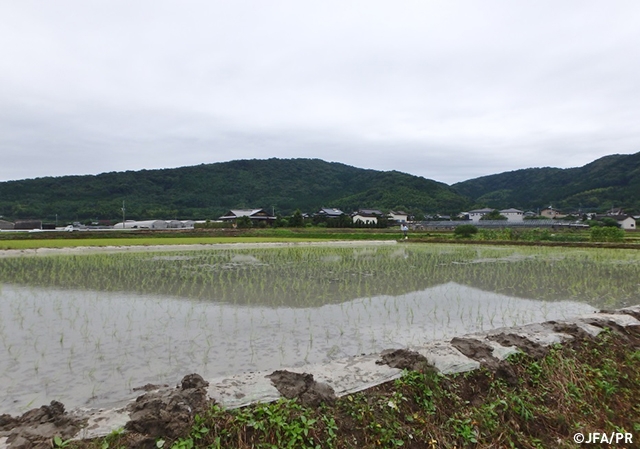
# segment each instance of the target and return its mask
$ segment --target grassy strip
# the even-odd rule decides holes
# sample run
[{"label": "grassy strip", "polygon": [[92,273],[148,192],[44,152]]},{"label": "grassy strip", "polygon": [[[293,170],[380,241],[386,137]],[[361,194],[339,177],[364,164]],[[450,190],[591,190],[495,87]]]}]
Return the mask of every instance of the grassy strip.
[{"label": "grassy strip", "polygon": [[15,233],[6,233],[0,234],[0,250],[15,249],[58,248],[90,246],[100,247],[107,246],[132,246],[177,245],[231,243],[288,242],[313,241],[320,240],[394,240],[399,238],[399,232],[371,232],[367,230],[334,230],[314,229],[310,230],[282,229],[255,229],[239,230],[225,229],[223,230],[163,231],[124,231],[94,232],[86,231],[69,233],[59,232]]},{"label": "grassy strip", "polygon": [[[57,248],[87,246],[108,246],[206,244],[244,242],[284,242],[330,240],[404,240],[401,233],[395,228],[382,229],[327,228],[312,227],[314,228],[218,229],[174,230],[168,231],[154,230],[117,231],[101,232],[89,231],[67,232],[0,233],[0,250],[5,249]],[[493,231],[476,238],[467,239],[455,237],[452,231],[412,231],[407,242],[440,243],[454,243],[560,246],[638,248],[640,242],[635,234],[627,234],[624,242],[606,243],[590,242],[588,233],[581,231],[559,231],[546,240],[511,238],[503,237],[512,233]]]},{"label": "grassy strip", "polygon": [[299,238],[273,237],[257,237],[242,236],[238,237],[184,237],[164,238],[148,237],[126,238],[109,238],[75,239],[27,240],[18,240],[0,241],[0,249],[19,249],[54,248],[87,247],[126,246],[182,245],[222,244],[220,243],[251,243],[274,242],[289,242],[306,241],[309,239]]},{"label": "grassy strip", "polygon": [[[633,444],[614,447],[638,447],[640,436],[640,335],[639,329],[627,328],[627,336],[606,331],[595,339],[575,340],[570,344],[553,347],[544,358],[538,360],[522,354],[509,358],[507,370],[515,375],[504,375],[504,369],[493,371],[485,369],[458,375],[444,376],[430,372],[407,372],[402,378],[315,408],[304,407],[292,399],[227,411],[215,406],[205,414],[197,417],[189,434],[175,441],[156,440],[157,447],[181,449],[196,448],[353,448],[407,447],[412,448],[496,448],[501,447],[536,448],[576,448],[580,446],[573,441],[574,433],[625,432],[633,434]],[[96,448],[102,449],[132,446],[136,440],[131,435],[115,432],[110,437],[90,442],[73,443],[73,447]]]}]

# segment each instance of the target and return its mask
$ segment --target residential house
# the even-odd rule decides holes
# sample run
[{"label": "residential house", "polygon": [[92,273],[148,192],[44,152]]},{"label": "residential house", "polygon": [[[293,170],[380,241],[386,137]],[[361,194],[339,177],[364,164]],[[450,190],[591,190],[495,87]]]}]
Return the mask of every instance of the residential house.
[{"label": "residential house", "polygon": [[560,219],[566,217],[566,215],[555,209],[550,206],[551,207],[543,209],[540,213],[540,215],[546,218],[555,219]]},{"label": "residential house", "polygon": [[406,212],[402,211],[389,211],[388,217],[389,221],[399,223],[406,223],[408,220],[408,215]]},{"label": "residential house", "polygon": [[637,228],[637,224],[635,218],[634,218],[630,216],[621,216],[621,218],[618,222],[623,230],[636,230]]},{"label": "residential house", "polygon": [[339,209],[335,208],[322,208],[314,215],[329,218],[338,218],[345,213]]},{"label": "residential house", "polygon": [[520,210],[513,208],[508,208],[510,209],[506,209],[500,210],[500,214],[507,218],[508,222],[519,222],[523,221],[524,217],[524,212]]},{"label": "residential house", "polygon": [[367,209],[361,209],[351,215],[354,224],[355,223],[361,222],[362,224],[369,225],[377,224],[379,219],[385,215],[379,210]]},{"label": "residential house", "polygon": [[606,214],[608,215],[596,215],[596,219],[606,218],[610,218],[616,220],[621,229],[628,230],[636,230],[636,220],[631,216],[625,214],[613,215]]},{"label": "residential house", "polygon": [[487,208],[481,208],[483,209],[478,209],[472,210],[468,212],[469,218],[471,221],[476,222],[480,221],[481,218],[485,215],[492,212],[495,209]]},{"label": "residential house", "polygon": [[237,209],[233,210],[230,210],[225,214],[218,219],[224,221],[235,221],[239,218],[245,216],[250,218],[252,222],[256,223],[263,222],[270,223],[276,220],[276,217],[269,214],[266,210],[262,209]]}]

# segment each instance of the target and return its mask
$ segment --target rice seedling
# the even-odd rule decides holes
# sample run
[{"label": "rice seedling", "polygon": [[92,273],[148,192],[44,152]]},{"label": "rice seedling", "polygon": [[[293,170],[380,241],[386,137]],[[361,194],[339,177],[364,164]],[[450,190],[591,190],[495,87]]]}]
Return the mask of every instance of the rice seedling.
[{"label": "rice seedling", "polygon": [[85,401],[67,387],[74,381],[80,391],[90,391],[99,384],[101,398],[119,398],[136,385],[173,381],[185,374],[186,367],[212,377],[252,369],[272,369],[304,363],[317,363],[337,353],[351,355],[382,350],[389,345],[417,344],[462,333],[565,316],[600,308],[618,307],[639,303],[640,256],[632,251],[595,249],[423,246],[401,247],[297,247],[125,253],[0,258],[0,337],[5,351],[0,356],[0,381],[14,389],[22,380],[11,367],[28,359],[34,376],[27,381],[15,404],[1,407],[23,407],[31,399],[27,389],[38,390],[48,381],[49,399],[60,399],[71,405]]}]

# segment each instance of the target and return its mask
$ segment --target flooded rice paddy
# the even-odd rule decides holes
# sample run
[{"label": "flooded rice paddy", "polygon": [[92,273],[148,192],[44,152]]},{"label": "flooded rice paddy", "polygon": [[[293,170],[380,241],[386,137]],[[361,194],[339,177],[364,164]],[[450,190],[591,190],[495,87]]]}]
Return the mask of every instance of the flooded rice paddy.
[{"label": "flooded rice paddy", "polygon": [[56,399],[70,406],[105,406],[134,395],[133,388],[150,383],[171,383],[194,371],[211,378],[248,371],[295,367],[342,357],[418,344],[475,331],[573,316],[603,308],[616,308],[640,303],[640,255],[634,251],[593,249],[484,247],[433,245],[344,246],[323,247],[293,246],[277,248],[228,249],[7,257],[0,259],[0,382],[4,389],[0,399],[0,413],[17,413]]}]

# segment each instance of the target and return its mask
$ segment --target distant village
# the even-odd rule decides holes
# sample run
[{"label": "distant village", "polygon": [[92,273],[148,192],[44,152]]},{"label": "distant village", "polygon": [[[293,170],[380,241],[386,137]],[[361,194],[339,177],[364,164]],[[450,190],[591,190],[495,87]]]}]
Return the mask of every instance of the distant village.
[{"label": "distant village", "polygon": [[612,210],[606,214],[584,213],[580,212],[564,213],[552,207],[545,208],[538,212],[527,211],[511,208],[500,210],[485,208],[466,211],[454,216],[434,214],[425,216],[423,220],[417,220],[406,212],[390,210],[387,214],[377,209],[360,209],[349,214],[337,208],[322,208],[313,213],[304,213],[298,212],[284,219],[265,209],[232,209],[214,220],[124,220],[116,223],[96,221],[88,223],[75,222],[68,225],[60,226],[56,223],[47,223],[40,220],[19,220],[12,222],[0,218],[0,231],[32,231],[121,230],[178,230],[214,227],[251,227],[316,225],[331,227],[384,227],[406,225],[413,229],[452,229],[462,224],[472,224],[478,227],[498,228],[511,227],[563,227],[574,228],[589,227],[590,223],[607,220],[622,229],[631,231],[635,230],[640,216],[627,215],[621,210]]}]

